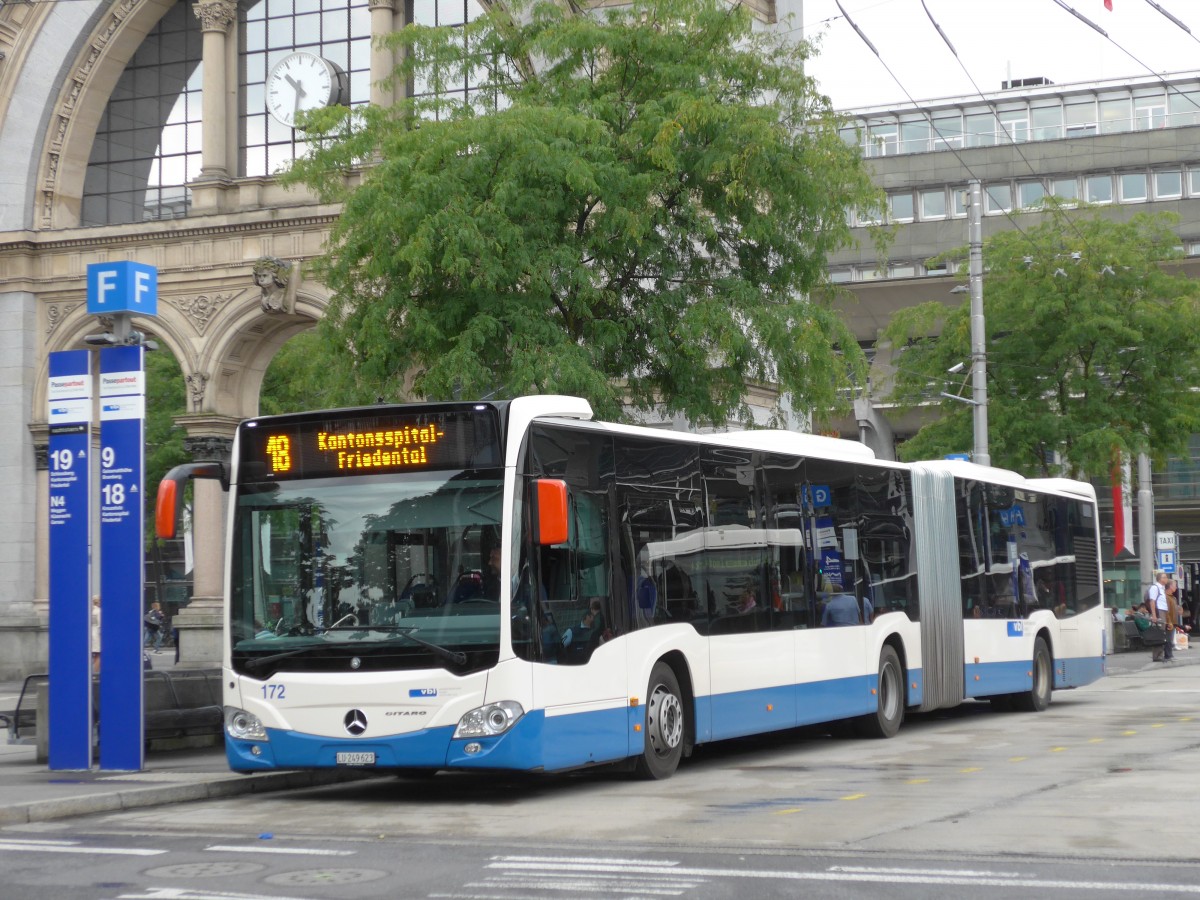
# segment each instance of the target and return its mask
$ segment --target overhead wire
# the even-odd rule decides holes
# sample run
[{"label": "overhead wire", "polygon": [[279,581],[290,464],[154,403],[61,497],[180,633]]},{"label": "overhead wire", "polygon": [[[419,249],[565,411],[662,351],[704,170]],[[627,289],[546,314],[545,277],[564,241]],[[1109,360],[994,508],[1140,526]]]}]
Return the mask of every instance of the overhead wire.
[{"label": "overhead wire", "polygon": [[[846,12],[840,0],[834,0],[843,17],[850,26],[876,57],[892,79],[905,95],[914,108],[923,113],[932,130],[943,142],[973,180],[983,183],[983,179],[976,174],[959,150],[952,145],[934,123],[929,111],[921,108],[908,89],[893,71],[876,48],[863,31]],[[1036,247],[1036,243],[1020,226],[1010,211],[1004,209],[1004,215],[1016,230],[1032,245]],[[923,6],[925,0],[921,0]]]},{"label": "overhead wire", "polygon": [[[963,62],[952,42],[940,25],[934,18],[927,5],[925,0],[919,0],[930,22],[950,51],[979,96],[985,101],[995,117],[996,111],[992,103],[979,86]],[[1043,174],[1037,170],[1023,152],[1018,141],[1004,129],[1005,133],[1009,138],[1012,147],[1032,174],[1039,176]],[[1086,237],[1072,216],[1065,219],[1091,255],[1093,248],[1089,245]],[[997,117],[997,125],[1000,129],[1004,127]],[[1027,239],[1034,243],[1023,231],[1022,233]],[[1010,221],[1014,221],[1009,214]]]},{"label": "overhead wire", "polygon": [[[903,92],[914,108],[923,113],[931,130],[955,156],[960,164],[972,179],[982,181],[943,132],[938,128],[928,110],[922,109],[865,33],[849,15],[839,0],[834,0],[841,16],[876,57],[892,79]],[[1052,1],[1100,34],[1140,65],[1147,69],[1170,91],[1174,91],[1200,109],[1200,105],[1191,97],[1168,82],[1115,40],[1104,30],[1061,0]],[[996,112],[993,102],[981,89],[963,62],[950,38],[934,17],[924,0],[920,1],[926,16],[959,65],[979,96],[987,103],[994,116]],[[997,122],[1017,154],[1034,175],[1041,175],[1021,149],[1020,144],[1001,123]],[[1153,0],[1145,0],[1148,4],[1195,40],[1200,42],[1187,26]],[[1002,209],[1005,219],[1036,249],[1041,249],[1021,227],[1010,210]],[[1068,221],[1090,255],[1092,249],[1072,217]],[[827,22],[838,17],[830,17]]]}]

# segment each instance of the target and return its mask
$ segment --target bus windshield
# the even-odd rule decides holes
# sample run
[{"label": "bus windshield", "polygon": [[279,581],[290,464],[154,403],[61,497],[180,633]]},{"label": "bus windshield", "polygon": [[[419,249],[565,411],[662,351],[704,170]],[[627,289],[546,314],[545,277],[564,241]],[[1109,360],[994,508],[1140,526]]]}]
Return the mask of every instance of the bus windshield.
[{"label": "bus windshield", "polygon": [[237,498],[231,602],[231,638],[234,669],[262,679],[280,669],[313,671],[386,670],[443,667],[459,672],[487,668],[498,659],[500,592],[498,569],[501,540],[502,476],[497,472],[436,471],[401,475],[317,479],[241,485]]}]

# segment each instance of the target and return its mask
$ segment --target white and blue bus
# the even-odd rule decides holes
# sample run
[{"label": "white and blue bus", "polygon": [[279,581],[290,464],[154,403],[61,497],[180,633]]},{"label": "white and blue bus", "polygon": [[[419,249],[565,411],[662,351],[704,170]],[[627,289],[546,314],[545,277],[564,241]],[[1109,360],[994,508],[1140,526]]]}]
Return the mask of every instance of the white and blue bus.
[{"label": "white and blue bus", "polygon": [[1105,632],[1096,501],[1091,485],[1064,479],[1037,479],[957,461],[905,464],[880,461],[858,443],[774,430],[702,435],[595,422],[586,400],[540,395],[501,402],[411,404],[262,417],[239,425],[229,465],[197,464],[172,471],[159,489],[160,532],[170,532],[181,487],[189,476],[222,476],[229,488],[224,660],[227,756],[238,771],[349,766],[404,770],[497,769],[550,772],[625,761],[646,777],[666,778],[698,744],[816,723],[846,722],[866,736],[892,737],[908,711],[929,711],[984,697],[1002,709],[1043,710],[1055,690],[1089,683],[1103,674]]}]

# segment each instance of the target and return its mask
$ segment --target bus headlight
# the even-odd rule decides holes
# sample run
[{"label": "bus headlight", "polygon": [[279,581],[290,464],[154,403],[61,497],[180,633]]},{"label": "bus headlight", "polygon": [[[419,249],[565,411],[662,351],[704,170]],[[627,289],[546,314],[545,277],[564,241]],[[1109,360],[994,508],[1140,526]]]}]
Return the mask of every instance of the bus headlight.
[{"label": "bus headlight", "polygon": [[265,741],[270,740],[260,718],[246,711],[232,707],[224,707],[225,728],[230,737],[241,740],[252,740]]},{"label": "bus headlight", "polygon": [[453,736],[453,739],[497,736],[509,730],[524,714],[523,706],[513,701],[501,701],[468,711],[460,720]]}]

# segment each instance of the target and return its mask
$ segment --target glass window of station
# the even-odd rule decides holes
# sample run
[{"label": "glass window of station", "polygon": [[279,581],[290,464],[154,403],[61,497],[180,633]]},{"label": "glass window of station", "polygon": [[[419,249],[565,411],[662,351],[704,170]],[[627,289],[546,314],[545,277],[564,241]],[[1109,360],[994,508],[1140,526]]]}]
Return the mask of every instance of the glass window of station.
[{"label": "glass window of station", "polygon": [[[101,116],[86,171],[81,210],[81,225],[122,224],[187,216],[191,206],[191,184],[201,176],[202,137],[203,35],[191,3],[179,0],[147,34],[122,73]],[[237,24],[227,32],[237,51],[237,117],[226,126],[236,132],[238,153],[228,163],[230,177],[272,177],[308,150],[303,133],[267,114],[266,79],[272,67],[288,54],[298,50],[318,55],[335,69],[342,83],[340,102],[352,106],[366,105],[370,92],[371,21],[368,0],[244,0],[238,5]],[[482,14],[478,0],[423,0],[412,5],[415,24],[458,27]],[[473,86],[465,83],[448,87],[447,94],[465,96]]]}]

